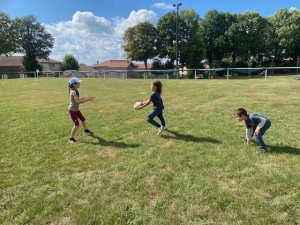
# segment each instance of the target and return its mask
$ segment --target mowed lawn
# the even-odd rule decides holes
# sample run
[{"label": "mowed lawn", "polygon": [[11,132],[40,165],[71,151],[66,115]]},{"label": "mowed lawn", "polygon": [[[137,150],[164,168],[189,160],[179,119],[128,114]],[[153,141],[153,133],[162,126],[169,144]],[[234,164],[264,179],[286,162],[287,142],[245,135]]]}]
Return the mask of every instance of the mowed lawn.
[{"label": "mowed lawn", "polygon": [[[276,77],[244,79],[163,80],[163,98],[165,106],[164,114],[168,128],[158,137],[156,128],[146,122],[146,118],[152,107],[151,105],[139,111],[133,109],[133,103],[149,98],[151,80],[95,79],[84,79],[79,91],[81,96],[96,95],[95,101],[83,103],[80,107],[89,128],[95,133],[94,137],[83,136],[81,126],[75,137],[79,142],[72,144],[68,143],[68,138],[73,125],[67,113],[67,108],[69,103],[68,78],[37,78],[0,80],[0,224],[6,225],[27,224],[39,225],[44,224],[54,225],[143,224],[183,224],[187,225],[248,224],[300,224],[300,141],[299,136],[300,82],[292,79],[296,76],[276,76]],[[232,112],[239,107],[245,107],[249,113],[256,112],[266,115],[272,122],[272,127],[266,132],[264,139],[270,151],[266,154],[258,154],[256,145],[247,145],[240,140],[245,136],[244,124],[236,122]]]}]

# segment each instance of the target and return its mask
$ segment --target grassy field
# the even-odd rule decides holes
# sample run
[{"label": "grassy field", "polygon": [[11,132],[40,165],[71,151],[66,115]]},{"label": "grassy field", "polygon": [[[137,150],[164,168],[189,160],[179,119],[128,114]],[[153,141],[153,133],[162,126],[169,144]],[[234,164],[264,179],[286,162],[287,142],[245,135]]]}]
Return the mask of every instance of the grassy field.
[{"label": "grassy field", "polygon": [[[293,81],[294,76],[233,80],[210,79],[196,80],[163,80],[163,98],[165,106],[164,114],[168,130],[157,136],[157,129],[145,121],[152,106],[139,111],[133,109],[134,102],[148,98],[150,94],[150,80],[94,79],[84,79],[79,91],[81,96],[93,95],[97,98],[92,102],[83,103],[80,108],[86,119],[88,127],[95,133],[94,137],[83,136],[81,126],[75,137],[79,142],[72,144],[67,142],[72,127],[72,123],[67,113],[69,98],[67,83],[68,79],[60,78],[18,79],[0,80],[0,224],[6,225],[27,224],[39,225],[44,224],[52,225],[145,224],[157,225],[166,224],[205,225],[248,224],[300,224],[300,186],[299,91],[300,81]],[[256,145],[247,145],[240,140],[244,137],[244,124],[235,122],[233,111],[239,107],[244,107],[250,112],[257,112],[265,115],[271,119],[272,126],[263,137],[269,149],[269,154],[258,154]]]}]

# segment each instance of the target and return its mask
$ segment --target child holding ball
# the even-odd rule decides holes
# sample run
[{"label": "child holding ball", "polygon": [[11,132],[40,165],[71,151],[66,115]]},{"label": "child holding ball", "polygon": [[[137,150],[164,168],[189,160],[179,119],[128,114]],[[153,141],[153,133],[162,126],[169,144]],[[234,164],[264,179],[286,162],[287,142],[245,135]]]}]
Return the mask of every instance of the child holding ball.
[{"label": "child holding ball", "polygon": [[82,114],[79,109],[79,104],[89,101],[91,101],[95,98],[92,96],[79,98],[79,95],[78,88],[80,88],[80,83],[83,82],[75,77],[74,77],[69,80],[69,85],[70,103],[68,108],[68,112],[71,118],[74,123],[74,125],[71,131],[69,142],[72,143],[76,142],[75,138],[74,137],[79,126],[79,118],[81,121],[82,125],[84,129],[84,134],[90,136],[94,135],[93,134],[87,127],[86,125],[84,116]]},{"label": "child holding ball", "polygon": [[262,137],[266,131],[270,128],[271,124],[271,121],[266,117],[260,114],[253,113],[248,115],[246,110],[243,108],[238,108],[234,113],[235,118],[238,122],[245,121],[246,131],[246,139],[248,144],[250,144],[251,143],[252,135],[254,135],[257,146],[258,145],[259,149],[259,153],[264,153],[268,152],[268,151]]},{"label": "child holding ball", "polygon": [[[139,110],[145,107],[150,104],[151,101],[153,104],[153,109],[150,113],[147,118],[147,122],[148,122],[158,128],[158,132],[157,135],[160,135],[163,130],[164,128],[165,130],[165,121],[163,115],[164,105],[161,97],[162,89],[162,85],[161,81],[157,80],[153,80],[151,83],[151,90],[152,92],[148,100],[144,101],[138,108],[138,110]],[[158,117],[161,123],[162,124],[160,124],[153,119],[157,116]]]}]

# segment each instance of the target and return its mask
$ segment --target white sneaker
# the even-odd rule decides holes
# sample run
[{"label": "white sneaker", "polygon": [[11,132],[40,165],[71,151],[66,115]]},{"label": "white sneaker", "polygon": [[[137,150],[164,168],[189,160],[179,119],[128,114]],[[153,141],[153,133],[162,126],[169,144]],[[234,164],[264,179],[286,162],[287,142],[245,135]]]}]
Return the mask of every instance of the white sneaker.
[{"label": "white sneaker", "polygon": [[158,131],[157,135],[160,135],[164,129],[164,126],[160,126],[162,127],[158,128]]}]

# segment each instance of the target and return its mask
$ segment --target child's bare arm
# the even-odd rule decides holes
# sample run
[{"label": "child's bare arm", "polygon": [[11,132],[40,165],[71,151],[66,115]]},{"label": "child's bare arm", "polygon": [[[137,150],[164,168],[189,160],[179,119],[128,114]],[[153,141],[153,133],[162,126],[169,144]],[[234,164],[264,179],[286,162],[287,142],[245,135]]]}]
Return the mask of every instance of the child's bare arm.
[{"label": "child's bare arm", "polygon": [[74,98],[76,102],[80,104],[81,103],[88,102],[86,101],[91,101],[96,97],[92,96],[84,97],[80,98],[76,95],[75,94]]},{"label": "child's bare arm", "polygon": [[140,107],[137,109],[139,110],[145,107],[150,104],[151,101],[149,99],[145,101],[144,101]]}]

